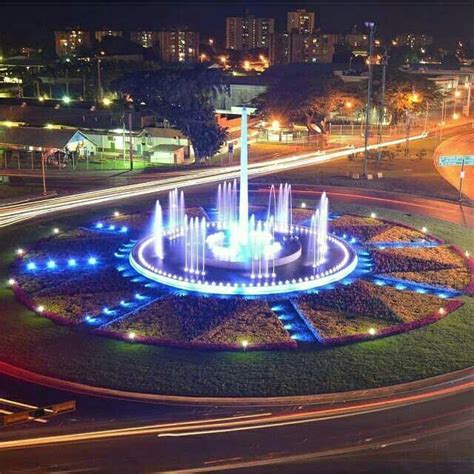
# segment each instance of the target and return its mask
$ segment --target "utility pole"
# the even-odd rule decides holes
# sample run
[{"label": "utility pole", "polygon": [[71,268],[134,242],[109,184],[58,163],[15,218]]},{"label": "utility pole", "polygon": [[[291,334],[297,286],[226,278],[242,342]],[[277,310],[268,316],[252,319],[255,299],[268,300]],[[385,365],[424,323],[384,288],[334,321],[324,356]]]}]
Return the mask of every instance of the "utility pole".
[{"label": "utility pole", "polygon": [[97,73],[98,93],[98,98],[97,102],[100,103],[102,100],[102,93],[101,74],[101,70],[100,65],[101,61],[100,58],[97,58]]},{"label": "utility pole", "polygon": [[46,154],[45,152],[41,152],[42,173],[43,195],[45,196],[47,195],[46,180],[45,164]]},{"label": "utility pole", "polygon": [[464,171],[465,163],[465,159],[463,156],[462,163],[462,164],[460,172],[460,178],[459,191],[459,195],[458,199],[461,203],[462,199],[462,191],[463,183],[465,176],[465,169]]},{"label": "utility pole", "polygon": [[468,117],[470,114],[470,110],[471,92],[471,84],[470,79],[468,83],[467,84],[466,82],[468,91],[467,92],[466,111],[466,116]]},{"label": "utility pole", "polygon": [[126,153],[126,149],[125,144],[126,140],[125,131],[125,112],[122,117],[122,151],[123,165],[125,169]]},{"label": "utility pole", "polygon": [[[377,143],[380,144],[382,140],[382,131],[385,114],[385,100],[386,78],[386,70],[388,63],[388,58],[389,58],[386,48],[382,60],[382,82],[381,101],[379,114],[379,118],[378,137]],[[378,161],[380,161],[382,152],[381,146],[378,150]]]},{"label": "utility pole", "polygon": [[129,137],[130,141],[129,148],[130,168],[132,172],[134,168],[133,157],[133,149],[132,130],[132,112],[133,111],[129,110],[128,118],[129,124]]},{"label": "utility pole", "polygon": [[368,152],[369,126],[371,103],[372,88],[373,70],[372,63],[373,55],[375,22],[365,22],[365,26],[369,29],[369,46],[368,69],[368,85],[367,102],[365,118],[365,126],[364,149],[363,176],[367,177]]}]

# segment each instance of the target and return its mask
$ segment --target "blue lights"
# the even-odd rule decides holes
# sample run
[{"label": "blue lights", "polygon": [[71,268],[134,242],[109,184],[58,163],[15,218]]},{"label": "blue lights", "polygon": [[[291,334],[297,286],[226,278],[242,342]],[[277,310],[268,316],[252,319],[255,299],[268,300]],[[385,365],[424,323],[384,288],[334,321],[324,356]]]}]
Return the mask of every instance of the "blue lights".
[{"label": "blue lights", "polygon": [[407,286],[403,284],[398,283],[398,284],[395,285],[395,289],[399,290],[403,290],[407,289]]},{"label": "blue lights", "polygon": [[97,263],[97,258],[95,257],[89,257],[87,261],[89,265],[96,265]]},{"label": "blue lights", "polygon": [[57,266],[56,262],[53,260],[49,260],[47,263],[47,268],[50,269],[55,269]]},{"label": "blue lights", "polygon": [[99,222],[94,226],[98,229],[102,229],[104,226],[105,225],[101,222]]},{"label": "blue lights", "polygon": [[77,262],[76,259],[72,258],[71,257],[68,261],[68,265],[69,267],[73,267],[77,266]]},{"label": "blue lights", "polygon": [[33,262],[29,262],[27,265],[27,269],[30,270],[35,270],[37,267],[35,263]]},{"label": "blue lights", "polygon": [[128,228],[125,226],[123,226],[120,228],[120,232],[124,233],[128,232]]},{"label": "blue lights", "polygon": [[115,230],[115,225],[111,225],[113,224],[109,225],[108,229],[111,230]]}]

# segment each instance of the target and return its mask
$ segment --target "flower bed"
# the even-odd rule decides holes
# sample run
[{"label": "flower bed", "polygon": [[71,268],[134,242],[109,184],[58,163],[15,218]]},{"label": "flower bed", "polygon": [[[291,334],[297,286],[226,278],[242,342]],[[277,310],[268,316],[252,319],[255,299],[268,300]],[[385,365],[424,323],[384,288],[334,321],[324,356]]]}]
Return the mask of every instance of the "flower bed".
[{"label": "flower bed", "polygon": [[395,242],[415,242],[419,241],[426,240],[426,235],[420,231],[403,226],[398,225],[394,225],[369,238],[368,243]]},{"label": "flower bed", "polygon": [[77,294],[69,296],[59,296],[39,297],[34,299],[34,305],[36,309],[40,305],[44,307],[45,311],[44,315],[55,315],[55,320],[62,319],[65,324],[78,324],[83,322],[86,316],[94,317],[102,312],[105,307],[110,307],[117,306],[121,300],[130,300],[134,295],[114,292],[106,292],[108,293],[82,294]]},{"label": "flower bed", "polygon": [[293,224],[300,225],[304,223],[307,223],[311,218],[315,211],[311,209],[298,208],[294,208],[292,212],[292,220]]},{"label": "flower bed", "polygon": [[464,252],[460,247],[456,246],[452,246],[451,249],[464,259],[465,264],[466,264],[469,275],[469,280],[465,288],[464,287],[464,292],[469,295],[474,295],[474,259]]},{"label": "flower bed", "polygon": [[102,334],[123,336],[133,332],[140,341],[161,344],[186,346],[190,344],[196,347],[240,347],[244,339],[253,347],[259,347],[279,345],[283,347],[295,347],[296,343],[291,339],[282,324],[271,310],[266,302],[258,300],[246,300],[238,298],[226,299],[217,299],[194,296],[166,296],[128,317],[113,322],[95,332]]},{"label": "flower bed", "polygon": [[434,286],[450,288],[457,290],[464,290],[470,281],[470,273],[468,269],[464,268],[456,268],[454,269],[440,270],[434,271],[412,272],[393,272],[386,274],[382,274],[382,276],[412,281],[419,283],[426,284]]},{"label": "flower bed", "polygon": [[18,274],[15,278],[24,291],[36,297],[43,296],[41,297],[61,295],[92,294],[125,291],[132,291],[135,285],[120,274],[120,272],[113,267],[102,267],[100,264],[86,270],[81,269],[52,271]]},{"label": "flower bed", "polygon": [[460,308],[463,304],[463,302],[456,300],[450,300],[444,307],[444,312],[435,311],[427,316],[410,322],[394,325],[377,330],[375,334],[364,333],[354,334],[345,336],[326,338],[323,343],[332,346],[364,341],[376,338],[392,336],[423,327],[427,325],[432,324],[446,317],[446,316]]},{"label": "flower bed", "polygon": [[[406,291],[401,292],[391,287],[375,285],[364,281],[356,281],[350,285],[335,288],[331,290],[315,294],[310,294],[300,297],[297,302],[301,310],[310,316],[312,320],[317,320],[317,311],[328,310],[338,313],[343,313],[348,320],[358,317],[368,318],[385,321],[398,322],[409,322],[423,317],[444,305],[444,301],[436,296]],[[316,315],[312,316],[315,311]]]},{"label": "flower bed", "polygon": [[298,304],[298,308],[312,324],[321,337],[320,342],[325,343],[328,339],[362,333],[367,333],[372,328],[378,331],[383,328],[393,326],[392,322],[387,321],[377,318],[362,315],[352,316],[337,310],[322,308],[313,308],[306,302]]},{"label": "flower bed", "polygon": [[25,262],[29,260],[53,258],[77,258],[90,256],[92,252],[98,255],[113,255],[114,250],[120,246],[123,242],[126,235],[106,234],[101,234],[84,229],[76,229],[59,235],[40,240],[30,249],[23,259]]},{"label": "flower bed", "polygon": [[373,250],[372,255],[375,273],[407,272],[428,271],[434,271],[438,270],[466,268],[466,263],[464,258],[447,246],[440,246],[436,247],[404,248],[382,249]]},{"label": "flower bed", "polygon": [[328,223],[330,230],[340,235],[342,234],[346,234],[352,237],[355,237],[363,241],[369,240],[378,234],[388,229],[391,225],[374,218],[357,216],[346,214]]}]

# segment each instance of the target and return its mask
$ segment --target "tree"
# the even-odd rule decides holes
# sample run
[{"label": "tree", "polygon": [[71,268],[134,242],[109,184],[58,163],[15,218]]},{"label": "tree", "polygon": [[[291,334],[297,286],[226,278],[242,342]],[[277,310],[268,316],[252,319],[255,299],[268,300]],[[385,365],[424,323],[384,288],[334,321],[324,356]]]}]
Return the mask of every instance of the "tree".
[{"label": "tree", "polygon": [[315,73],[311,66],[303,68],[299,65],[298,69],[288,65],[284,74],[279,73],[273,80],[265,93],[261,94],[256,102],[259,113],[268,120],[275,116],[287,122],[296,122],[301,121],[305,123],[309,131],[313,131],[312,125],[316,120],[324,123],[330,114],[341,110],[350,102],[351,108],[359,103],[357,91],[349,87],[339,78],[327,73]]},{"label": "tree", "polygon": [[227,84],[224,76],[219,70],[211,69],[199,65],[191,69],[179,68],[170,68],[157,71],[142,71],[129,74],[114,83],[112,87],[120,93],[130,96],[135,103],[145,103],[148,108],[183,132],[191,141],[197,161],[205,160],[211,157],[217,152],[224,142],[226,137],[226,130],[219,126],[215,119],[215,110],[210,99],[217,94],[226,90]]},{"label": "tree", "polygon": [[[392,122],[396,124],[408,113],[419,114],[425,112],[427,105],[431,107],[438,105],[442,98],[442,95],[435,83],[420,75],[402,72],[397,69],[387,71],[385,98],[385,105],[392,116]],[[374,92],[374,104],[380,104],[381,98],[381,82],[377,79],[374,81],[377,85]]]},{"label": "tree", "polygon": [[442,69],[451,70],[459,70],[460,68],[460,64],[461,64],[459,60],[455,55],[451,54],[447,54],[442,57],[441,61],[441,65]]}]

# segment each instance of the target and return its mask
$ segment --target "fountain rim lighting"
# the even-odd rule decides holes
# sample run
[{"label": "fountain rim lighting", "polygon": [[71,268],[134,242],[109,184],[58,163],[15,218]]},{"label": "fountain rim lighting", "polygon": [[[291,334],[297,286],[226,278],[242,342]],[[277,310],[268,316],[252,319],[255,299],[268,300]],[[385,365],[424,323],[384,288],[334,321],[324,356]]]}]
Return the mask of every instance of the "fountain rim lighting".
[{"label": "fountain rim lighting", "polygon": [[209,281],[197,279],[184,275],[178,275],[167,272],[155,267],[145,259],[144,252],[147,246],[151,245],[155,239],[153,235],[145,238],[138,242],[129,256],[129,263],[136,271],[149,279],[176,289],[207,294],[230,295],[263,296],[272,294],[291,293],[310,290],[331,284],[343,279],[354,271],[358,264],[357,252],[345,241],[333,235],[329,235],[328,239],[342,250],[344,257],[334,266],[315,276],[302,278],[295,281],[285,281],[273,279],[266,279],[262,282],[234,283],[227,281]]}]

